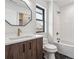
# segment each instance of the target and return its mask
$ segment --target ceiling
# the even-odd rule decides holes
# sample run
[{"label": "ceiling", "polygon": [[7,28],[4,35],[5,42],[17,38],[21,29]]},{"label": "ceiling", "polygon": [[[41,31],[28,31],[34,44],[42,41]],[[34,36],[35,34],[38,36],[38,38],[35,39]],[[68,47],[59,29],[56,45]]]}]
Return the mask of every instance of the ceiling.
[{"label": "ceiling", "polygon": [[69,4],[74,2],[74,0],[43,0],[47,2],[53,1],[57,3],[60,7],[62,7]]},{"label": "ceiling", "polygon": [[74,2],[74,0],[54,0],[54,2],[55,2],[61,7],[62,7],[69,4]]}]

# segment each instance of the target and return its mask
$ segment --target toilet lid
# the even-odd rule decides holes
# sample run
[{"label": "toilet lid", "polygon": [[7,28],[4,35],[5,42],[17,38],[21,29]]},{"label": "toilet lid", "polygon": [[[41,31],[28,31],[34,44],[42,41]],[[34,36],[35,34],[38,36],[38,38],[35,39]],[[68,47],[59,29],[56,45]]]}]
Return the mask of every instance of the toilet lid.
[{"label": "toilet lid", "polygon": [[48,49],[57,49],[57,47],[55,45],[51,44],[45,44],[45,46],[44,47]]}]

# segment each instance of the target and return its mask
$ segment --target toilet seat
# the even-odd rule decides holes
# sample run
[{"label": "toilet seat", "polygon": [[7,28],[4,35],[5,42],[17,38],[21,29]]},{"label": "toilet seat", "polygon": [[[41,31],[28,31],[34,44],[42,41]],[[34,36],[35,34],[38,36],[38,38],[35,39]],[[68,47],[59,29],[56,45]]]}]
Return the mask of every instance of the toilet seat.
[{"label": "toilet seat", "polygon": [[51,44],[45,44],[45,47],[51,49],[56,49],[57,47],[55,45]]},{"label": "toilet seat", "polygon": [[48,52],[56,52],[57,51],[57,47],[55,45],[51,44],[45,44],[44,46],[44,50],[46,50]]}]

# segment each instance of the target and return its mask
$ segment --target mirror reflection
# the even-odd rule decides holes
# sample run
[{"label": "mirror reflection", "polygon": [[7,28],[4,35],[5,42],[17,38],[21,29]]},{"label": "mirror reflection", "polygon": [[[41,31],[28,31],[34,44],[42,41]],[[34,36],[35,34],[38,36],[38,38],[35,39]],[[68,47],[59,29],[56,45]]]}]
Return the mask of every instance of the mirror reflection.
[{"label": "mirror reflection", "polygon": [[5,16],[6,22],[10,24],[11,25],[16,25],[20,26],[28,24],[32,19],[32,11],[31,10],[25,2],[21,0],[5,0],[5,10],[6,8],[5,12]]}]

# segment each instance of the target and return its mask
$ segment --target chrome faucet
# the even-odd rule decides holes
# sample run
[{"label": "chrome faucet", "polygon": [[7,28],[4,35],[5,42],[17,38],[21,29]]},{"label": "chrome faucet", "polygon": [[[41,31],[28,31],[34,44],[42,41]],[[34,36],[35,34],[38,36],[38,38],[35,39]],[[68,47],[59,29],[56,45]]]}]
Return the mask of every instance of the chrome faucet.
[{"label": "chrome faucet", "polygon": [[18,36],[20,36],[20,33],[23,32],[19,29],[21,28],[18,28],[17,33]]}]

